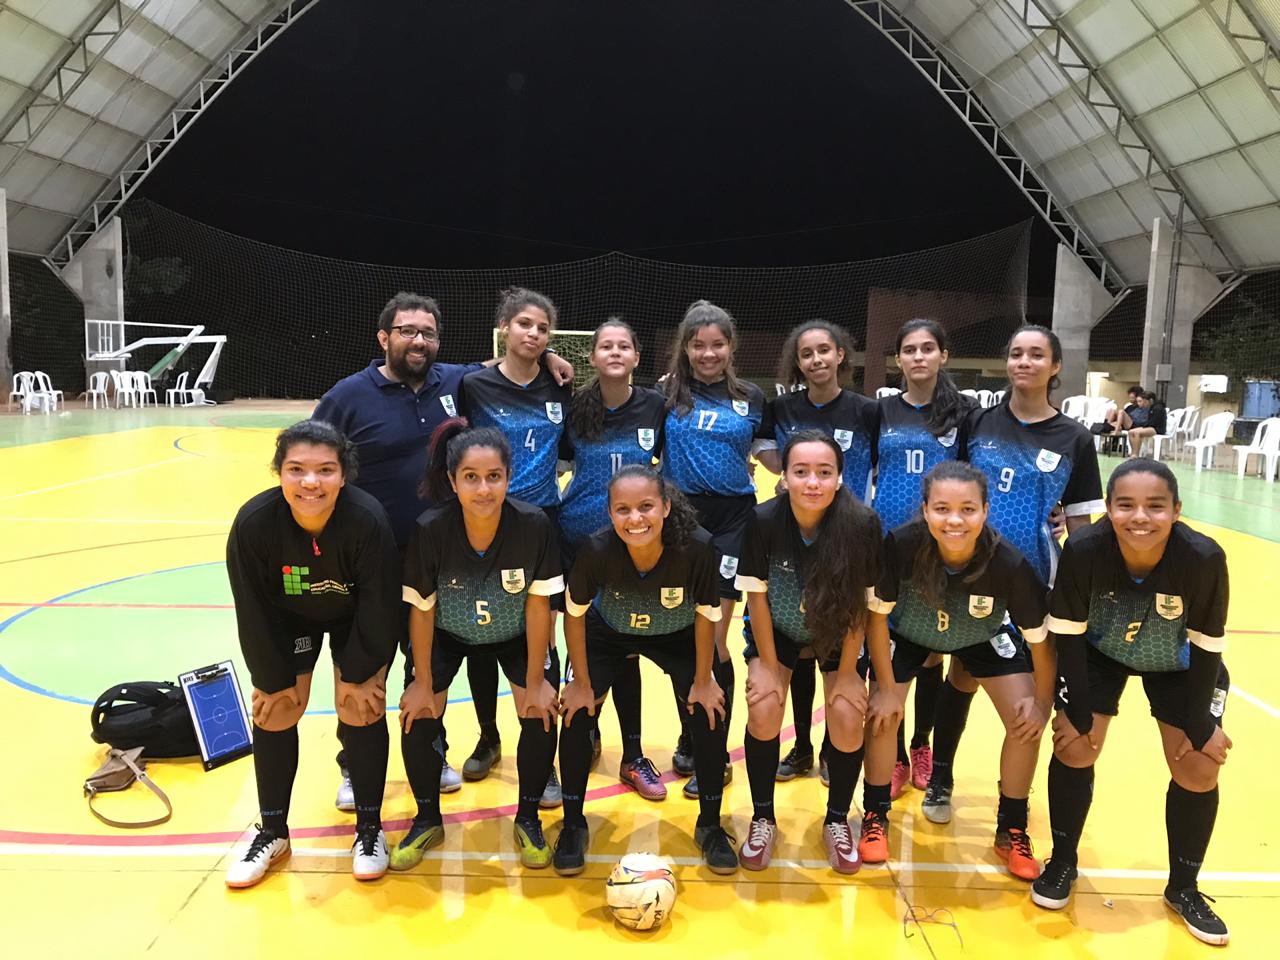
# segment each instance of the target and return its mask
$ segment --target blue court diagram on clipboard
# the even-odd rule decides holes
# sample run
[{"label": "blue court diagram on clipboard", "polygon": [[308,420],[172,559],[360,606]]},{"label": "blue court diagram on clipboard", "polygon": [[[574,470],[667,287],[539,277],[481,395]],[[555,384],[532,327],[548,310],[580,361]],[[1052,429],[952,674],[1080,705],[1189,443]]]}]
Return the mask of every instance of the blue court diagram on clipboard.
[{"label": "blue court diagram on clipboard", "polygon": [[191,713],[206,770],[252,752],[252,744],[243,700],[232,663],[227,661],[183,674],[179,679]]}]

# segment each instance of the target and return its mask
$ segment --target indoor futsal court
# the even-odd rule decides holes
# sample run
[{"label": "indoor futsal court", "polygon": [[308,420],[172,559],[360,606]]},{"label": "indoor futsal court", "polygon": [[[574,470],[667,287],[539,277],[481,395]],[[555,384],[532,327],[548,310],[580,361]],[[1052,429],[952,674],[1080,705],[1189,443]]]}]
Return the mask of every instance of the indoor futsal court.
[{"label": "indoor futsal court", "polygon": [[[161,828],[109,832],[90,816],[78,786],[102,750],[89,740],[88,705],[105,688],[128,677],[158,679],[239,654],[223,559],[227,529],[238,504],[273,481],[266,467],[276,430],[309,413],[310,404],[241,403],[222,409],[75,410],[55,419],[13,416],[0,419],[0,606],[0,705],[10,776],[0,804],[0,883],[11,955],[77,956],[89,951],[107,956],[176,955],[219,957],[252,942],[255,956],[281,951],[326,956],[431,948],[432,941],[496,957],[518,938],[546,937],[546,948],[585,954],[625,947],[660,955],[756,956],[797,949],[908,957],[991,957],[1013,949],[1047,957],[1191,957],[1208,951],[1169,919],[1159,897],[1166,871],[1162,802],[1167,776],[1139,684],[1130,684],[1103,760],[1094,808],[1081,850],[1082,875],[1072,908],[1057,914],[1037,909],[989,850],[995,758],[980,747],[999,734],[995,713],[979,695],[958,759],[955,820],[940,828],[917,814],[921,794],[908,788],[890,818],[902,837],[891,863],[842,879],[827,868],[818,834],[823,789],[815,775],[778,786],[780,849],[767,872],[716,878],[703,867],[691,838],[696,806],[673,789],[662,804],[649,803],[617,784],[617,720],[605,705],[603,761],[590,779],[586,810],[593,842],[586,872],[575,879],[521,869],[509,835],[515,761],[509,748],[496,775],[443,798],[447,840],[411,872],[360,885],[350,874],[351,817],[333,809],[335,738],[324,659],[302,732],[302,755],[291,815],[294,857],[253,891],[229,891],[221,880],[230,855],[257,818],[252,761],[245,758],[205,774],[197,762],[156,761],[148,769],[174,800],[174,818]],[[1186,515],[1227,549],[1232,581],[1228,655],[1233,684],[1225,721],[1236,746],[1223,774],[1222,808],[1200,884],[1230,919],[1237,953],[1262,956],[1280,889],[1280,829],[1264,811],[1280,708],[1280,686],[1269,656],[1278,632],[1268,601],[1280,587],[1280,495],[1261,479],[1179,467]],[[639,850],[659,852],[674,862],[680,897],[671,923],[647,935],[612,923],[604,906],[604,880],[619,856]],[[667,772],[676,734],[668,695],[645,700],[644,751]],[[393,750],[383,813],[390,835],[403,830],[413,814],[398,750]],[[448,712],[452,762],[459,765],[474,737],[475,720],[460,676]],[[739,837],[752,811],[741,756],[742,722],[735,719],[736,763],[724,810]],[[1031,804],[1031,834],[1047,856],[1046,735]],[[137,787],[103,799],[114,813],[144,815],[155,799]],[[515,744],[515,724],[504,696],[498,710],[505,744]],[[655,692],[666,680],[646,663],[643,680]],[[542,818],[554,836],[557,811]],[[389,703],[401,692],[393,670]]]}]

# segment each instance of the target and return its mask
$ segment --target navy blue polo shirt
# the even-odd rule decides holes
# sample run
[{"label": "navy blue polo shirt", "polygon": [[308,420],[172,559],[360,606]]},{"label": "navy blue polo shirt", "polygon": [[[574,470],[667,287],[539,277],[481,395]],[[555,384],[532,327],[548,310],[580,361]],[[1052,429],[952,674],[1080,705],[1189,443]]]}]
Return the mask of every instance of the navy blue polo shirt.
[{"label": "navy blue polo shirt", "polygon": [[463,375],[483,368],[483,363],[463,364],[432,363],[422,388],[416,393],[404,383],[390,380],[378,371],[385,360],[375,359],[365,369],[338,382],[321,399],[311,418],[331,422],[357,445],[359,464],[356,486],[374,496],[386,509],[398,548],[404,550],[419,514],[429,505],[418,498],[417,490],[426,468],[428,438],[442,421],[458,414],[458,396]]}]

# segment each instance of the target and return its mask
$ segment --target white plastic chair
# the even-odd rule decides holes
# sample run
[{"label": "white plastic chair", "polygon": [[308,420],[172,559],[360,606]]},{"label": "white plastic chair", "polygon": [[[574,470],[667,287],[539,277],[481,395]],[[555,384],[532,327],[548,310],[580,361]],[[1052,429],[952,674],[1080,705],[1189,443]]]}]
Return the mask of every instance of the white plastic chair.
[{"label": "white plastic chair", "polygon": [[1007,391],[1003,389],[996,391],[992,394],[993,406],[998,405],[1002,403],[1007,393]]},{"label": "white plastic chair", "polygon": [[1169,441],[1171,451],[1175,450],[1174,443],[1178,428],[1186,414],[1187,408],[1176,408],[1167,412],[1166,417],[1166,431],[1162,434],[1157,434],[1152,437],[1153,449],[1153,459],[1160,462],[1163,442]]},{"label": "white plastic chair", "polygon": [[59,404],[64,403],[63,391],[53,388],[49,376],[42,371],[33,371],[36,383],[37,391],[46,395],[52,400],[53,409],[56,409]]},{"label": "white plastic chair", "polygon": [[110,406],[106,388],[109,381],[109,377],[107,371],[99,371],[92,374],[89,379],[88,389],[84,395],[84,403],[87,408],[92,400],[93,409],[97,410],[100,398],[104,406]]},{"label": "white plastic chair", "polygon": [[1200,408],[1195,406],[1189,406],[1184,409],[1183,416],[1175,433],[1172,444],[1175,454],[1179,453],[1197,434],[1200,418]]},{"label": "white plastic chair", "polygon": [[173,407],[176,403],[189,404],[198,402],[195,390],[187,388],[189,373],[185,371],[179,375],[174,387],[166,390],[166,403]]},{"label": "white plastic chair", "polygon": [[1249,446],[1239,446],[1233,447],[1236,463],[1238,477],[1243,478],[1246,470],[1249,455],[1256,456],[1256,466],[1268,482],[1274,482],[1277,462],[1280,457],[1280,418],[1267,418],[1260,423]]},{"label": "white plastic chair", "polygon": [[982,408],[988,408],[994,405],[993,397],[994,395],[992,391],[988,389],[979,389],[977,392],[977,399]]},{"label": "white plastic chair", "polygon": [[876,394],[877,399],[897,395],[902,392],[899,388],[885,386],[877,389]]},{"label": "white plastic chair", "polygon": [[146,406],[146,397],[151,396],[153,406],[158,404],[158,395],[152,384],[151,377],[147,371],[136,371],[132,373],[133,389],[139,406]]},{"label": "white plastic chair", "polygon": [[112,369],[108,371],[114,394],[116,408],[123,406],[131,406],[135,404],[136,398],[133,387],[133,381],[129,373]]},{"label": "white plastic chair", "polygon": [[1213,466],[1216,446],[1224,443],[1235,417],[1231,412],[1222,412],[1208,417],[1202,422],[1198,438],[1187,442],[1186,448],[1195,452],[1195,469],[1199,473],[1207,463],[1209,467]]},{"label": "white plastic chair", "polygon": [[24,400],[34,388],[34,375],[26,370],[13,373],[11,391],[7,403],[7,409],[11,409],[16,402],[21,406]]},{"label": "white plastic chair", "polygon": [[1083,395],[1077,395],[1065,398],[1061,403],[1060,411],[1063,415],[1076,420],[1082,421],[1087,410],[1088,397]]}]

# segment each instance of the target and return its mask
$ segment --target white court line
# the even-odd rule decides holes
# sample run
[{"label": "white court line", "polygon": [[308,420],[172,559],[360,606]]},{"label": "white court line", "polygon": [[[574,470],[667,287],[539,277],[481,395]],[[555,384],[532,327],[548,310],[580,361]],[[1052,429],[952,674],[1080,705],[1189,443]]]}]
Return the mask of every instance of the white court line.
[{"label": "white court line", "polygon": [[1280,710],[1272,706],[1254,695],[1250,694],[1234,684],[1234,681],[1231,685],[1230,696],[1237,696],[1273,717],[1280,720]]},{"label": "white court line", "polygon": [[0,496],[0,501],[11,500],[59,490],[71,487],[135,473],[163,465],[187,460],[187,456],[180,456],[117,471],[82,478],[64,483],[8,495]]},{"label": "white court line", "polygon": [[[167,845],[122,847],[45,844],[0,844],[0,856],[40,856],[157,858],[190,856],[221,860],[227,853],[227,847],[220,845]],[[1007,875],[1006,867],[985,863],[924,863],[917,861],[909,866],[914,873]],[[519,863],[519,854],[513,851],[434,851],[424,854],[424,860],[447,861]],[[1210,871],[1200,873],[1200,881],[1280,884],[1280,872]],[[1082,876],[1092,879],[1121,879],[1167,881],[1168,873],[1164,870],[1120,869],[1086,869],[1079,870]],[[350,847],[295,847],[292,852],[293,857],[316,859],[344,859],[351,856]],[[771,865],[791,869],[830,870],[826,859],[790,860],[774,858]],[[704,863],[700,857],[663,857],[674,866],[695,867]],[[893,861],[884,865],[864,865],[863,870],[873,873],[905,869],[903,864]],[[586,860],[591,863],[615,864],[621,855],[588,854]],[[238,852],[244,847],[237,843],[233,848]]]},{"label": "white court line", "polygon": [[158,519],[153,517],[145,518],[95,517],[43,517],[21,516],[0,516],[0,522],[62,523],[79,525],[96,523],[101,524],[112,524],[132,526],[143,525],[204,525],[229,526],[233,518],[219,519]]}]

